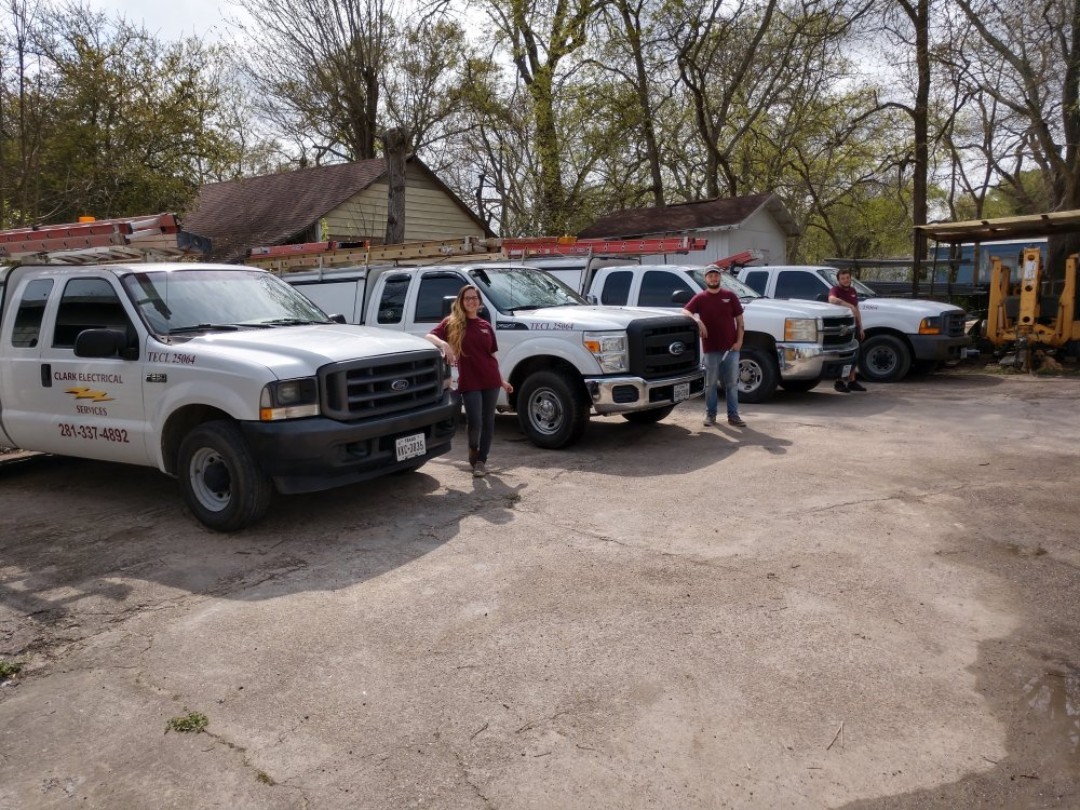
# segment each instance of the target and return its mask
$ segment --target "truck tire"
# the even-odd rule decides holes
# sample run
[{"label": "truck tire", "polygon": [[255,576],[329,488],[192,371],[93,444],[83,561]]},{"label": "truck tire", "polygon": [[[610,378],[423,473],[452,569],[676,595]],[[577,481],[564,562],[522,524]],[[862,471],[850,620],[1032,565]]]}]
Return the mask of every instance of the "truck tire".
[{"label": "truck tire", "polygon": [[895,336],[887,334],[878,334],[867,338],[860,346],[858,363],[860,375],[867,381],[877,383],[886,383],[899,381],[907,375],[912,361],[911,354],[904,341]]},{"label": "truck tire", "polygon": [[177,470],[183,498],[197,519],[211,529],[223,532],[238,531],[258,521],[268,509],[273,495],[273,484],[255,462],[239,429],[229,421],[214,421],[199,425],[184,437],[179,449]]},{"label": "truck tire", "polygon": [[809,379],[787,380],[781,379],[779,385],[786,391],[794,393],[803,393],[808,392],[817,387],[820,381],[819,379]]},{"label": "truck tire", "polygon": [[662,420],[672,413],[676,405],[669,405],[662,407],[622,414],[623,418],[632,423],[637,424],[652,424]]},{"label": "truck tire", "polygon": [[589,407],[584,397],[564,375],[553,371],[539,371],[528,376],[521,386],[516,405],[519,423],[523,431],[532,443],[539,447],[550,449],[558,449],[574,444],[581,438],[589,419]]},{"label": "truck tire", "polygon": [[779,372],[775,357],[769,352],[758,347],[742,348],[739,361],[738,396],[739,401],[753,404],[767,401],[773,396],[779,381]]}]

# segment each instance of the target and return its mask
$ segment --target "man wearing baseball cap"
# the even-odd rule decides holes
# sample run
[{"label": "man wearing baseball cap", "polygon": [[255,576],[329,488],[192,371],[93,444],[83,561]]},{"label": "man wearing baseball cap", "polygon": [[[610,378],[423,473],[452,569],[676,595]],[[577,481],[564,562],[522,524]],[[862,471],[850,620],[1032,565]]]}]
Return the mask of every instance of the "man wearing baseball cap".
[{"label": "man wearing baseball cap", "polygon": [[714,266],[705,271],[706,290],[695,295],[684,307],[683,313],[695,319],[698,323],[703,345],[703,358],[706,370],[705,385],[706,413],[704,425],[710,427],[715,426],[718,404],[717,382],[722,379],[724,384],[728,424],[738,427],[746,426],[738,412],[738,387],[739,357],[744,335],[743,307],[737,295],[721,286],[721,272]]}]

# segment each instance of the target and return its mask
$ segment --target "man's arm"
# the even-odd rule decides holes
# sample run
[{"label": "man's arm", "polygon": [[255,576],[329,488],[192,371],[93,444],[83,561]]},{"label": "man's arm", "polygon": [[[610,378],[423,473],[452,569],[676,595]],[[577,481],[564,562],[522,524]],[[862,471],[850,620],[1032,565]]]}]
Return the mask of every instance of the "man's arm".
[{"label": "man's arm", "polygon": [[735,317],[736,327],[736,339],[731,348],[734,351],[740,351],[744,340],[744,318],[742,314]]},{"label": "man's arm", "polygon": [[680,311],[685,315],[690,317],[696,321],[702,338],[707,337],[707,330],[703,322],[698,314],[687,309],[684,308]]}]

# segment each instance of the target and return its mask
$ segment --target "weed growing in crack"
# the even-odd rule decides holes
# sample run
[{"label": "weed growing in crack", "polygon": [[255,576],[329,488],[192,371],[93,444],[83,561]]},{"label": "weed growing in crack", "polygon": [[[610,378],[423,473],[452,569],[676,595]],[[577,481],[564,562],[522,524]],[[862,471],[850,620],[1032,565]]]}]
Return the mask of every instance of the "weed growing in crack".
[{"label": "weed growing in crack", "polygon": [[273,779],[270,775],[263,771],[259,770],[256,774],[256,779],[261,783],[269,785],[274,785],[275,783]]},{"label": "weed growing in crack", "polygon": [[15,662],[9,661],[0,661],[0,683],[4,682],[15,677],[21,670],[21,665]]},{"label": "weed growing in crack", "polygon": [[172,718],[166,722],[166,733],[173,731],[184,733],[195,732],[201,732],[205,730],[209,722],[207,716],[198,712],[191,712],[182,716]]}]

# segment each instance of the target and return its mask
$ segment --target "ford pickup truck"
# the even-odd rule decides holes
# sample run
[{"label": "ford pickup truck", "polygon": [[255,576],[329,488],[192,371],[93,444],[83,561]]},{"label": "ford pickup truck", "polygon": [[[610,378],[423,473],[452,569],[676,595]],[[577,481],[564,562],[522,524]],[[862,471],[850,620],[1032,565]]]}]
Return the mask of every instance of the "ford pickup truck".
[{"label": "ford pickup truck", "polygon": [[438,351],[420,337],[332,322],[305,298],[266,270],[179,263],[84,266],[22,266],[0,270],[0,444],[26,450],[154,467],[178,479],[183,498],[195,517],[211,529],[230,532],[251,525],[265,514],[274,493],[311,492],[417,467],[450,449],[456,411],[449,390],[449,373]]}]

